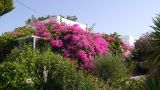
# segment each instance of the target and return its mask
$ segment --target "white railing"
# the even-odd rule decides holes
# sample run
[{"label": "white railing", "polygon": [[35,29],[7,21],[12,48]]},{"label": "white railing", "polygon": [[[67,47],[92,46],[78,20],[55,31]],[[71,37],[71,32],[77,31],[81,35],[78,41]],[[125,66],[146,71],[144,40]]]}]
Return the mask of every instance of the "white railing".
[{"label": "white railing", "polygon": [[31,35],[33,36],[31,36],[22,37],[15,40],[22,40],[26,39],[33,38],[33,49],[37,48],[36,47],[36,43],[37,39],[42,39],[42,37]]}]

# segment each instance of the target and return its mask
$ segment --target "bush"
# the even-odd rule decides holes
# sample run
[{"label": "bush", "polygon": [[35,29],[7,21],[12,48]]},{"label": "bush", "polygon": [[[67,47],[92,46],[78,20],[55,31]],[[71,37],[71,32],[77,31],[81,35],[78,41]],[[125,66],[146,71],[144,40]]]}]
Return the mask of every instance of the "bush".
[{"label": "bush", "polygon": [[154,52],[154,49],[152,45],[151,44],[151,39],[152,41],[151,34],[149,33],[147,33],[143,35],[137,40],[136,39],[135,45],[135,49],[133,55],[133,59],[139,62],[144,61],[145,61],[149,58],[147,57]]},{"label": "bush", "polygon": [[104,33],[103,37],[108,43],[109,41],[109,46],[110,54],[115,55],[121,55],[123,53],[122,48],[122,47],[124,44],[121,39],[120,39],[118,34],[116,33],[112,34],[109,34],[111,35],[105,34]]},{"label": "bush", "polygon": [[17,90],[24,89],[22,90],[29,89],[31,90],[36,89],[40,89],[41,83],[42,82],[36,70],[35,61],[36,63],[36,57],[38,57],[38,52],[34,52],[30,49],[24,48],[17,48],[13,50],[13,51],[7,58],[4,62],[0,64],[0,80],[1,78],[0,85],[0,89],[5,90],[13,89]]},{"label": "bush", "polygon": [[[85,76],[90,82],[91,83],[93,83],[91,85],[93,86],[91,87],[90,85],[90,89],[89,87],[87,90],[92,90],[92,88],[93,87],[94,87],[93,90],[108,90],[108,89],[111,90],[113,89],[109,89],[112,87],[108,87],[110,86],[103,80],[93,75],[89,74],[86,74],[85,72]],[[83,89],[85,90],[86,90],[86,89]]]},{"label": "bush", "polygon": [[34,30],[30,28],[24,27],[18,27],[20,28],[16,28],[13,32],[7,32],[1,35],[0,38],[0,54],[1,52],[0,57],[0,62],[4,60],[7,54],[11,53],[11,51],[14,47],[19,45],[18,41],[15,40],[18,38],[32,35],[34,32]]},{"label": "bush", "polygon": [[160,90],[160,77],[149,77],[145,80],[145,84],[143,85],[144,89],[149,90]]},{"label": "bush", "polygon": [[13,0],[0,0],[0,16],[2,16],[7,13],[13,10],[14,9]]},{"label": "bush", "polygon": [[0,89],[10,89],[23,90],[27,89],[36,90],[62,90],[94,90],[95,86],[93,85],[98,83],[97,82],[95,83],[93,82],[97,79],[92,78],[95,80],[89,79],[88,75],[86,78],[86,76],[81,70],[77,70],[77,68],[74,63],[70,60],[59,55],[54,54],[54,53],[49,50],[42,52],[41,52],[37,50],[31,50],[33,49],[26,47],[28,46],[22,46],[18,48],[15,48],[13,51],[7,58],[4,62],[0,64]]},{"label": "bush", "polygon": [[151,63],[147,61],[149,61],[149,55],[150,55],[155,52],[155,50],[153,46],[152,47],[151,42],[152,38],[150,33],[147,33],[143,35],[137,40],[136,39],[135,45],[135,49],[132,54],[132,59],[131,57],[132,61],[138,62],[136,63],[136,67],[134,73],[134,74],[138,75],[142,75],[147,73],[149,72]]},{"label": "bush", "polygon": [[126,67],[128,70],[128,72],[130,76],[134,76],[138,74],[137,71],[138,70],[139,70],[138,62],[134,60],[133,60],[130,58],[129,58],[125,61]]},{"label": "bush", "polygon": [[144,82],[144,80],[138,80],[126,78],[124,79],[123,79],[118,83],[117,84],[118,88],[122,90],[144,90],[143,86]]},{"label": "bush", "polygon": [[35,35],[39,36],[44,38],[44,42],[45,41],[49,39],[50,43],[51,46],[53,51],[58,53],[78,63],[78,65],[84,67],[88,69],[92,68],[94,60],[94,56],[103,54],[108,54],[108,44],[105,39],[102,38],[102,35],[93,33],[87,32],[82,29],[77,25],[68,25],[61,23],[57,23],[59,22],[52,20],[54,19],[49,19],[49,23],[45,23],[41,21],[37,21],[32,23],[33,27],[35,27],[36,30]]},{"label": "bush", "polygon": [[91,89],[93,88],[92,83],[87,80],[87,79],[83,77],[83,73],[82,73],[79,71],[77,71],[76,67],[70,60],[63,57],[59,55],[55,55],[51,52],[46,52],[40,57],[43,59],[39,59],[37,62],[39,63],[37,65],[41,72],[42,70],[43,72],[43,67],[46,67],[48,73],[46,79],[47,77],[47,82],[45,84],[45,89],[50,90],[54,89],[57,90],[75,90],[82,89],[86,90],[87,88],[91,88]]},{"label": "bush", "polygon": [[124,64],[123,59],[119,56],[99,56],[101,57],[96,57],[95,62],[95,69],[97,73],[98,76],[107,81],[116,81],[123,78],[127,76],[127,70]]},{"label": "bush", "polygon": [[109,53],[112,55],[118,55],[122,56],[122,57],[127,59],[128,58],[129,58],[134,48],[133,47],[133,46],[123,43],[121,37],[120,39],[120,35],[118,35],[115,31],[115,33],[108,35],[109,34],[104,34],[103,37],[109,44],[108,49],[109,47]]}]

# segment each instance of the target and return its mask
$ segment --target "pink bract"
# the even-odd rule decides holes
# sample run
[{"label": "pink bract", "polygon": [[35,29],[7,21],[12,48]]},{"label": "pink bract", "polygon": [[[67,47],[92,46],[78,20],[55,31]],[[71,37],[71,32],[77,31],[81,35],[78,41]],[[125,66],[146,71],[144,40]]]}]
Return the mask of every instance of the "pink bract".
[{"label": "pink bract", "polygon": [[36,31],[35,35],[42,37],[46,37],[50,38],[50,44],[55,52],[57,52],[61,54],[65,57],[69,58],[74,61],[75,60],[77,60],[79,66],[82,66],[86,68],[87,69],[92,67],[93,66],[94,58],[95,56],[103,54],[103,55],[107,55],[109,53],[108,50],[108,43],[103,37],[102,39],[102,34],[92,33],[84,31],[84,30],[77,25],[68,25],[59,23],[51,19],[50,18],[48,24],[51,25],[51,29],[46,23],[38,22],[37,23],[35,22],[31,24],[35,27]]}]

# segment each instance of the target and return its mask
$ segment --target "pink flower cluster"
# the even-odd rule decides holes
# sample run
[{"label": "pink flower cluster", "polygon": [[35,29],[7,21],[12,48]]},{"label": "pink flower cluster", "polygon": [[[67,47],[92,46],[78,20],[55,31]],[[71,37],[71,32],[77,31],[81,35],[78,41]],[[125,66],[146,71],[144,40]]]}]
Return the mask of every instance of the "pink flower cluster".
[{"label": "pink flower cluster", "polygon": [[51,39],[50,43],[51,43],[52,46],[57,47],[59,48],[63,46],[63,44],[62,40],[57,40]]},{"label": "pink flower cluster", "polygon": [[128,51],[132,51],[134,47],[128,44],[124,44],[122,47],[123,49]]},{"label": "pink flower cluster", "polygon": [[85,31],[77,25],[68,25],[59,23],[54,20],[51,19],[50,18],[48,23],[44,23],[39,21],[37,22],[33,22],[32,24],[36,31],[35,35],[42,37],[50,38],[50,44],[54,50],[58,52],[64,56],[71,59],[72,60],[78,62],[78,65],[81,66],[82,66],[88,69],[88,68],[92,68],[93,63],[95,55],[106,55],[109,53],[108,46],[109,45],[104,38],[103,39],[101,34],[90,33]]},{"label": "pink flower cluster", "polygon": [[122,57],[125,58],[129,58],[129,57],[131,54],[134,48],[135,47],[128,44],[124,44],[122,47],[123,51]]}]

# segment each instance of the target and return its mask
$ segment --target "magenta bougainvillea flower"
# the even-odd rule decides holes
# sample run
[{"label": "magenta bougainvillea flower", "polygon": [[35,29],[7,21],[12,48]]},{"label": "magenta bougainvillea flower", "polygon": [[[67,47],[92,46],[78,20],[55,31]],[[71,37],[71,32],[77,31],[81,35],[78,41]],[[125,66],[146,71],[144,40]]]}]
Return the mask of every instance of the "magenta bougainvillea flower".
[{"label": "magenta bougainvillea flower", "polygon": [[128,51],[125,51],[122,55],[123,58],[130,58],[128,57],[132,54]]},{"label": "magenta bougainvillea flower", "polygon": [[125,50],[132,51],[134,47],[128,44],[125,44],[121,47]]},{"label": "magenta bougainvillea flower", "polygon": [[109,53],[108,47],[109,45],[107,41],[102,37],[102,34],[92,33],[84,31],[84,30],[77,25],[67,25],[63,23],[59,23],[52,19],[51,20],[50,18],[48,23],[40,22],[41,21],[34,22],[33,21],[31,25],[36,29],[35,35],[42,37],[49,38],[50,40],[50,44],[53,50],[61,54],[65,57],[69,58],[75,62],[75,59],[79,66],[82,66],[86,68],[87,69],[92,68],[93,63],[94,61],[94,57],[98,55],[108,55]]},{"label": "magenta bougainvillea flower", "polygon": [[50,42],[53,47],[58,47],[59,48],[63,46],[63,44],[62,40],[57,40],[51,39],[51,41]]}]

